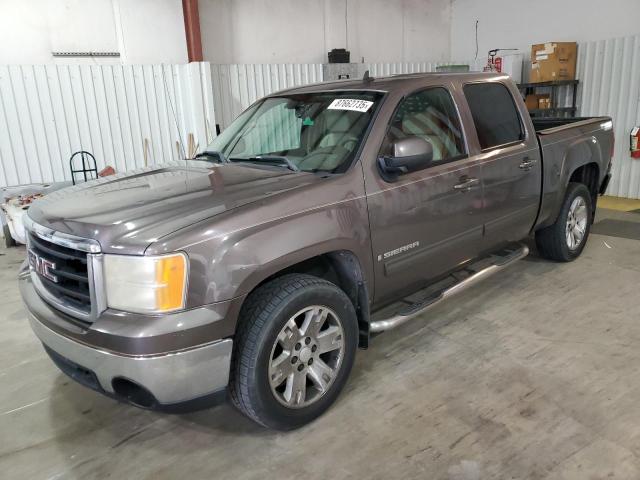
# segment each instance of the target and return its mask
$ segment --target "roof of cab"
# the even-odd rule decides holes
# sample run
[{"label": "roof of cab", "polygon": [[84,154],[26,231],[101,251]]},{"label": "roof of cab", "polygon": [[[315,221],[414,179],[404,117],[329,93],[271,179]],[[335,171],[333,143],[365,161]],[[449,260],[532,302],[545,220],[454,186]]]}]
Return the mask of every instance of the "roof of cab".
[{"label": "roof of cab", "polygon": [[447,83],[451,81],[473,81],[503,78],[507,78],[506,75],[492,72],[467,72],[463,73],[417,73],[403,74],[381,77],[371,77],[367,80],[361,79],[354,79],[331,81],[306,85],[283,90],[276,92],[271,95],[294,94],[300,94],[327,91],[350,90],[362,90],[388,92],[398,89],[406,89],[421,85],[425,85]]}]

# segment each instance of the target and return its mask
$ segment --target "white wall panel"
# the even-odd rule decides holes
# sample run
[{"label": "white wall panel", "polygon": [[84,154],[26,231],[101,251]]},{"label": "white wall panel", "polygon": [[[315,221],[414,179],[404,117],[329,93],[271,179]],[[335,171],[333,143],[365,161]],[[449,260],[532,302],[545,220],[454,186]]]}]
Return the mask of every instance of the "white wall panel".
[{"label": "white wall panel", "polygon": [[327,61],[327,53],[333,48],[347,48],[351,53],[351,60],[355,62],[367,62],[418,61],[427,58],[444,61],[450,59],[451,0],[404,0],[400,1],[376,0],[199,0],[199,7],[204,57],[207,61],[217,64],[234,64],[321,63]]},{"label": "white wall panel", "polygon": [[437,66],[450,64],[453,62],[397,62],[395,63],[368,63],[367,67],[372,77],[412,73],[435,72]]},{"label": "white wall panel", "polygon": [[[180,158],[176,144],[179,137],[187,150],[189,133],[193,135],[193,145],[202,150],[215,136],[216,122],[223,130],[238,115],[257,99],[279,90],[322,81],[322,64],[257,64],[211,65],[205,62],[186,65],[143,65],[0,66],[0,185],[69,179],[68,159],[71,153],[83,148],[95,153],[100,169],[109,163],[119,171],[145,166],[145,139],[147,146],[147,165]],[[640,199],[640,161],[631,159],[628,153],[628,136],[632,127],[640,124],[640,36],[603,41],[579,43],[578,74],[580,81],[578,100],[579,116],[608,115],[613,116],[617,142],[614,163],[614,174],[608,194]],[[435,71],[437,66],[452,62],[414,62],[410,63],[368,63],[371,76]],[[562,96],[569,102],[568,90]]]},{"label": "white wall panel", "polygon": [[213,86],[213,100],[215,107],[217,122],[222,130],[226,128],[234,118],[259,98],[277,91],[297,86],[321,82],[323,77],[322,64],[234,64],[230,65],[211,65],[211,79]]},{"label": "white wall panel", "polygon": [[577,76],[581,82],[578,99],[579,116],[609,115],[613,118],[616,143],[612,179],[607,193],[611,195],[630,198],[640,198],[640,160],[631,158],[629,154],[629,137],[631,129],[635,126],[640,126],[640,35],[606,40],[580,43],[578,47],[578,57]]},{"label": "white wall panel", "polygon": [[486,61],[488,50],[498,48],[516,48],[529,59],[532,44],[548,42],[575,41],[581,43],[618,36],[635,35],[639,33],[640,2],[636,0],[539,0],[535,2],[528,2],[508,0],[452,0],[451,11],[451,58],[474,58],[476,50],[478,59]]},{"label": "white wall panel", "polygon": [[[179,64],[187,61],[187,50],[181,0],[0,0],[0,64],[119,64],[160,63]],[[92,52],[118,51],[120,57],[53,57],[52,51]]]},{"label": "white wall panel", "polygon": [[70,180],[69,158],[73,152],[83,149],[95,154],[99,169],[111,164],[118,172],[145,165],[145,144],[147,165],[179,159],[176,143],[180,138],[186,150],[190,133],[195,146],[204,147],[215,135],[214,101],[209,63],[194,63],[186,65],[52,65],[40,66],[22,65],[0,66],[0,186],[28,183]]}]

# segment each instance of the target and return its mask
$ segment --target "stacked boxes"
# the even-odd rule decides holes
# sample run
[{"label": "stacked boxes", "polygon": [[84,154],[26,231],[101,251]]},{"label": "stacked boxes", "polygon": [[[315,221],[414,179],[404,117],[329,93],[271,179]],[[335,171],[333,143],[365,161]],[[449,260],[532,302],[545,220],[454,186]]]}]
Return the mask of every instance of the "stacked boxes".
[{"label": "stacked boxes", "polygon": [[531,56],[531,71],[530,82],[535,83],[562,80],[571,80],[575,79],[576,70],[577,44],[574,42],[548,42],[548,43],[532,45]]}]

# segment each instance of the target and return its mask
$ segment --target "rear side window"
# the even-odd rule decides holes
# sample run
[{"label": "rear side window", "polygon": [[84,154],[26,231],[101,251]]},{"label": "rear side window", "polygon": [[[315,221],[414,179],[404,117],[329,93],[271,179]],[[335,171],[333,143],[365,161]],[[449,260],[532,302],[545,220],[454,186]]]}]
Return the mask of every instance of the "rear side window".
[{"label": "rear side window", "polygon": [[486,149],[519,141],[525,138],[518,112],[512,96],[506,86],[500,83],[480,83],[466,85],[463,90],[470,108],[477,132],[481,148]]}]

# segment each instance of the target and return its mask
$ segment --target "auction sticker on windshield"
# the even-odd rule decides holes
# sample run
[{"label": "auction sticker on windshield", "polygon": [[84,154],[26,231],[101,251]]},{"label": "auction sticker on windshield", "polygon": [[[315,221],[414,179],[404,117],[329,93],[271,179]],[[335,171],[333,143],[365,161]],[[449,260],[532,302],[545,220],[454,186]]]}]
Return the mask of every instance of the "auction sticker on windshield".
[{"label": "auction sticker on windshield", "polygon": [[365,100],[353,99],[341,98],[333,100],[327,109],[340,110],[348,110],[353,111],[364,112],[368,111],[371,106],[374,102]]}]

